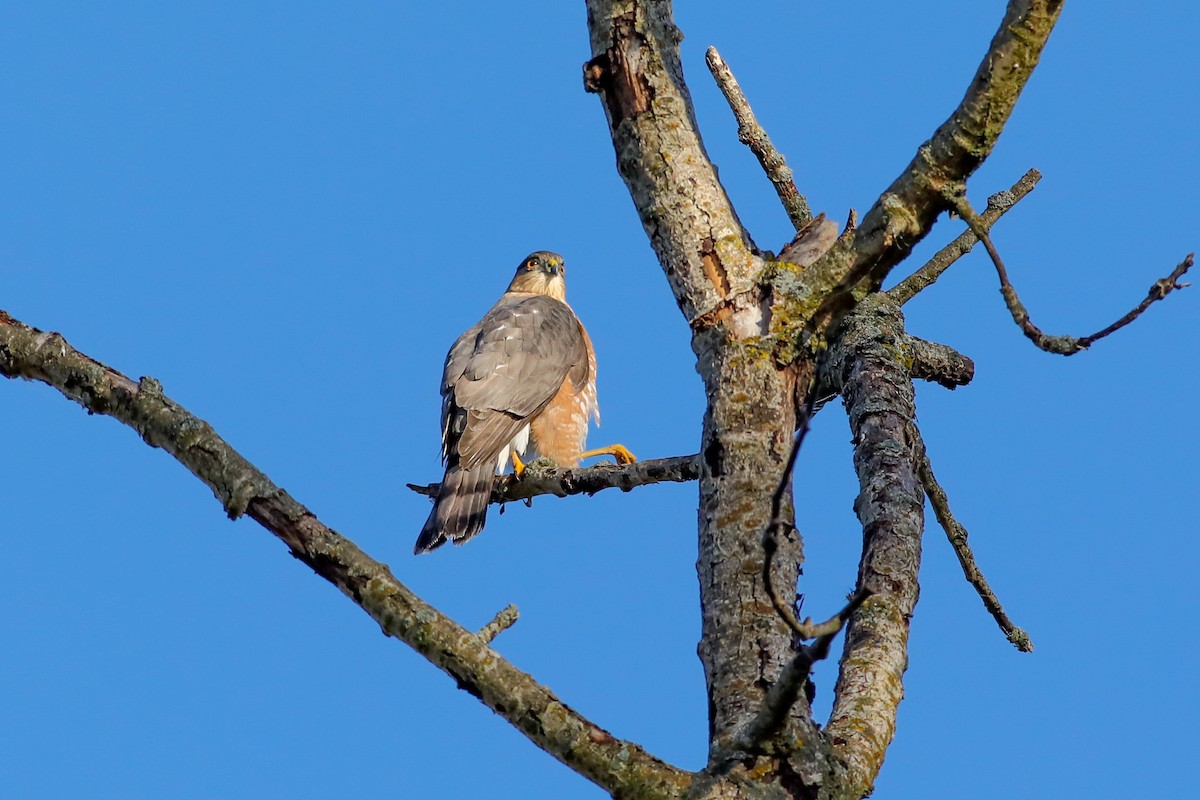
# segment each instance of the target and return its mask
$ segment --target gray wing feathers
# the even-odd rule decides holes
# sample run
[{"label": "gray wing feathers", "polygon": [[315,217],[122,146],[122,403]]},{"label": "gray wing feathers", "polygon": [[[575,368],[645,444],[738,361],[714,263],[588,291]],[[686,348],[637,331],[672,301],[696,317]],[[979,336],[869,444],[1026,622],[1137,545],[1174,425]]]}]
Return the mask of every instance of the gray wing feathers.
[{"label": "gray wing feathers", "polygon": [[468,468],[496,458],[503,446],[552,399],[570,370],[587,363],[586,350],[576,316],[565,304],[547,296],[517,296],[505,294],[477,325],[465,332],[448,352],[443,379],[443,455],[448,459],[456,453],[461,464]]}]

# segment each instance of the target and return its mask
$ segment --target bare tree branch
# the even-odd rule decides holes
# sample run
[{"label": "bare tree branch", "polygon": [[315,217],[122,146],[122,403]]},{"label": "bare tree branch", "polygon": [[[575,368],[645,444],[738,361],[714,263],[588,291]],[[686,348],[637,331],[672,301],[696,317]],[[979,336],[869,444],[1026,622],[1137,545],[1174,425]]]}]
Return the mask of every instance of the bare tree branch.
[{"label": "bare tree branch", "polygon": [[37,331],[0,312],[0,375],[44,382],[93,413],[108,415],[136,430],[147,444],[164,449],[213,490],[231,518],[246,514],[282,540],[294,555],[352,599],[379,624],[384,633],[405,642],[556,759],[614,794],[668,798],[681,797],[692,776],[650,756],[636,744],[618,739],[586,719],[486,645],[485,641],[422,601],[392,575],[387,566],[369,557],[349,540],[321,523],[315,516],[221,439],[211,426],[165,396],[157,382],[147,377],[137,382],[73,349],[59,334]]},{"label": "bare tree branch", "polygon": [[[528,500],[536,496],[549,494],[561,497],[578,494],[592,495],[604,489],[615,488],[627,491],[639,486],[663,482],[686,482],[698,479],[700,468],[700,455],[691,455],[641,461],[625,465],[602,463],[586,468],[563,469],[533,461],[529,464],[522,478],[509,474],[496,477],[490,502],[496,504]],[[439,483],[419,485],[409,483],[407,487],[417,493],[434,498],[440,487]]]},{"label": "bare tree branch", "polygon": [[1146,298],[1133,309],[1111,325],[1091,335],[1080,337],[1047,335],[1031,321],[1028,312],[1010,281],[1004,264],[981,218],[976,213],[965,196],[964,187],[959,186],[948,190],[948,197],[974,233],[983,243],[997,272],[1000,282],[1002,295],[1013,319],[1032,343],[1046,352],[1069,356],[1086,349],[1095,342],[1113,333],[1134,321],[1154,303],[1163,299],[1173,291],[1190,285],[1177,282],[1194,264],[1194,254],[1188,254],[1167,277],[1158,280],[1151,286]]},{"label": "bare tree branch", "polygon": [[904,336],[900,307],[883,293],[875,293],[844,318],[829,351],[830,372],[840,377],[854,444],[854,460],[861,488],[854,507],[863,526],[864,542],[857,586],[873,593],[852,616],[847,631],[832,713],[824,732],[848,771],[845,796],[858,798],[869,793],[895,732],[896,716],[903,693],[902,677],[907,664],[908,625],[917,601],[925,500],[916,470],[917,444],[911,433],[915,412],[912,381],[900,357]]},{"label": "bare tree branch", "polygon": [[1028,634],[1012,622],[978,566],[968,542],[968,532],[954,516],[949,506],[948,497],[934,475],[929,457],[919,431],[913,426],[913,435],[917,438],[919,451],[918,471],[927,496],[938,520],[953,548],[966,578],[974,588],[1008,640],[1022,652],[1033,652],[1034,646]]},{"label": "bare tree branch", "polygon": [[[956,261],[971,250],[979,240],[975,233],[968,229],[947,245],[918,270],[888,291],[889,295],[902,305],[930,286]],[[1033,190],[1042,177],[1038,170],[1032,168],[1009,190],[992,195],[988,200],[987,208],[980,218],[985,230],[990,230],[993,224]]]},{"label": "bare tree branch", "polygon": [[991,152],[1038,61],[1061,12],[1062,0],[1012,0],[965,96],[950,117],[919,150],[910,164],[869,210],[852,236],[844,237],[821,260],[803,272],[803,279],[787,286],[789,298],[773,324],[773,331],[787,341],[802,338],[806,330],[820,337],[829,325],[865,296],[877,290],[892,268],[930,231],[938,215],[947,207],[944,188],[965,181]]},{"label": "bare tree branch", "polygon": [[790,220],[798,232],[814,217],[807,201],[794,184],[792,169],[788,168],[785,157],[777,150],[755,115],[732,72],[715,47],[709,47],[706,53],[706,62],[718,86],[724,95],[738,124],[738,138],[753,152],[773,186]]}]

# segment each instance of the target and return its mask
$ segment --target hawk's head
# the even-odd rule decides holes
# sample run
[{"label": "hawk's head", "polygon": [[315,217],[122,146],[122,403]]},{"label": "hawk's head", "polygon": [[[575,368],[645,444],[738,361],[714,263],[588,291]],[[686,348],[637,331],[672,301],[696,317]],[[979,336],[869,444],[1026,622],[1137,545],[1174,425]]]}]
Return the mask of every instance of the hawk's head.
[{"label": "hawk's head", "polygon": [[521,261],[507,291],[549,295],[559,300],[565,300],[564,260],[561,255],[548,251],[536,251]]}]

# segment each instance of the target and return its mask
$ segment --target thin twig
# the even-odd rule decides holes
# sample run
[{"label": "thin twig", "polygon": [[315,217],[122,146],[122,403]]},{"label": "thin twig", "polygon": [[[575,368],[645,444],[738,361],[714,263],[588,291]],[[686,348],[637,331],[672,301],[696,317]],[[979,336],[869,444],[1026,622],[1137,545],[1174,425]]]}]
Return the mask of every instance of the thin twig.
[{"label": "thin twig", "polygon": [[490,643],[498,635],[516,623],[519,617],[519,612],[516,604],[510,604],[496,614],[496,615],[489,623],[479,630],[477,636],[486,643]]},{"label": "thin twig", "polygon": [[806,199],[798,190],[794,182],[792,170],[788,167],[785,158],[774,146],[764,129],[758,121],[737,81],[715,47],[709,47],[706,53],[706,61],[718,86],[724,95],[738,123],[738,138],[754,153],[775,189],[793,226],[798,231],[811,220],[813,215]]},{"label": "thin twig", "polygon": [[1011,283],[1005,266],[980,217],[976,213],[965,196],[965,187],[960,185],[947,194],[947,198],[984,245],[996,269],[1001,285],[1001,292],[1012,317],[1025,335],[1039,348],[1047,352],[1069,356],[1086,349],[1097,340],[1104,338],[1134,321],[1155,302],[1163,299],[1173,291],[1188,286],[1177,282],[1193,265],[1195,254],[1188,254],[1167,277],[1158,280],[1151,287],[1145,299],[1116,322],[1093,334],[1081,337],[1047,335],[1030,320],[1028,312]]},{"label": "thin twig", "polygon": [[[979,239],[972,230],[967,230],[942,249],[918,270],[888,291],[889,295],[902,305],[930,286],[954,263],[973,248]],[[1032,168],[1008,190],[993,195],[989,198],[987,207],[979,219],[989,231],[993,224],[1033,190],[1042,177],[1038,170]]]},{"label": "thin twig", "polygon": [[[785,599],[780,595],[771,576],[774,557],[778,549],[777,537],[786,529],[791,529],[795,526],[784,519],[783,502],[791,487],[791,478],[798,455],[808,432],[818,399],[815,385],[810,390],[785,466],[771,499],[771,515],[763,535],[763,545],[765,553],[763,568],[763,578],[765,586],[774,606],[789,628],[802,639],[810,639],[825,635],[837,618],[815,625],[810,617],[801,623],[794,610],[794,599]],[[820,374],[819,368],[814,371],[814,377]],[[841,628],[839,623],[834,631]]]},{"label": "thin twig", "polygon": [[954,550],[966,579],[974,588],[985,606],[1009,641],[1022,652],[1033,652],[1034,646],[1029,635],[1009,618],[1002,605],[979,568],[968,542],[968,532],[952,513],[946,493],[935,477],[925,446],[917,427],[913,425],[910,432],[916,439],[918,450],[918,473],[936,517]]},{"label": "thin twig", "polygon": [[[663,482],[686,482],[698,479],[700,467],[700,455],[692,455],[642,461],[624,465],[601,463],[588,468],[561,469],[535,462],[530,463],[522,478],[518,479],[511,474],[496,477],[490,503],[503,503],[527,500],[540,495],[551,494],[561,497],[577,494],[592,494],[608,488],[618,488],[625,492],[639,486]],[[441,484],[417,485],[409,483],[407,487],[416,493],[435,498]]]},{"label": "thin twig", "polygon": [[824,630],[811,644],[801,647],[794,658],[785,666],[766,694],[763,705],[756,716],[740,731],[732,743],[733,751],[754,752],[780,730],[816,662],[827,658],[833,640],[852,615],[872,593],[864,587],[855,592],[837,615],[821,626]]}]

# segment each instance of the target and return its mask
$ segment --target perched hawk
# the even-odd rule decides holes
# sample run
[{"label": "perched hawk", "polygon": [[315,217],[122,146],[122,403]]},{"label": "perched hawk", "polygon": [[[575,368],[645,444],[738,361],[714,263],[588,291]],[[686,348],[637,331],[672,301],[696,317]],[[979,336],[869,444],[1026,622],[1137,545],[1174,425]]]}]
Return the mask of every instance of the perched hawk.
[{"label": "perched hawk", "polygon": [[495,474],[504,469],[510,457],[518,476],[525,470],[521,458],[528,445],[560,466],[575,467],[583,457],[611,454],[622,464],[636,460],[621,444],[584,452],[589,415],[599,421],[595,379],[596,361],[589,335],[565,300],[564,261],[559,254],[539,250],[522,261],[506,292],[478,323],[462,334],[448,352],[442,382],[442,457],[447,469],[432,510],[417,539],[414,553],[429,552],[449,540],[460,545],[483,529]]}]

